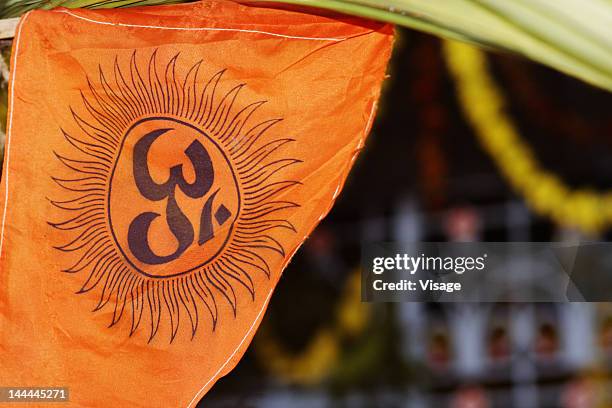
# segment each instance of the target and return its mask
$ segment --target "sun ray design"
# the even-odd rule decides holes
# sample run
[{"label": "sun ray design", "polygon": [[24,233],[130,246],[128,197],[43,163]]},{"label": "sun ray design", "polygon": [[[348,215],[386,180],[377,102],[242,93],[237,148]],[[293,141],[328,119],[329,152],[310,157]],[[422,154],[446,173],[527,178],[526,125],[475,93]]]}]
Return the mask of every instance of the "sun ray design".
[{"label": "sun ray design", "polygon": [[[193,339],[205,316],[214,331],[220,318],[220,302],[227,302],[236,317],[239,296],[256,296],[255,273],[271,278],[270,258],[285,256],[285,249],[277,234],[282,230],[296,232],[287,215],[300,205],[285,197],[301,182],[282,178],[289,168],[301,162],[297,158],[281,157],[281,151],[295,139],[272,136],[274,126],[282,119],[254,120],[265,101],[242,104],[240,95],[246,84],[226,87],[223,69],[202,82],[203,61],[192,64],[182,76],[178,53],[160,66],[157,51],[141,61],[135,50],[124,66],[115,57],[111,70],[98,69],[96,81],[88,77],[86,89],[81,90],[82,107],[70,109],[74,131],[61,130],[71,154],[54,154],[72,176],[51,178],[62,190],[61,198],[50,203],[67,214],[64,219],[48,224],[66,233],[66,242],[55,247],[58,251],[75,254],[75,260],[62,271],[83,275],[82,286],[77,293],[96,292],[98,301],[95,311],[105,308],[112,311],[111,327],[126,315],[131,321],[130,337],[142,324],[148,324],[149,342],[155,337],[164,321],[169,323],[170,343],[175,339],[181,324],[187,325]],[[192,144],[174,154],[178,161],[159,173],[158,162],[151,172],[147,166],[157,148],[179,146],[182,139]],[[131,195],[137,200],[159,206],[157,212],[142,210],[130,218],[125,203]],[[198,218],[184,208],[187,202],[198,211]],[[162,234],[154,242],[147,239],[156,234]],[[153,248],[158,240],[166,245]]]}]

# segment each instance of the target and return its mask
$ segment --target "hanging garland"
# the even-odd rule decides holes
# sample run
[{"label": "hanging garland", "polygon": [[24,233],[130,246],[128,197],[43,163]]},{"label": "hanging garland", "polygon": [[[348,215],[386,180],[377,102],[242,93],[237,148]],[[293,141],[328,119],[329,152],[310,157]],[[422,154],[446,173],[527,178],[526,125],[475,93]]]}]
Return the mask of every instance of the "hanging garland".
[{"label": "hanging garland", "polygon": [[324,328],[314,335],[308,345],[299,353],[293,354],[286,351],[280,341],[274,338],[268,325],[262,324],[255,341],[255,353],[260,363],[270,372],[286,381],[303,385],[310,385],[319,383],[328,376],[337,364],[341,353],[344,340],[355,336],[362,332],[370,318],[370,306],[361,302],[361,274],[359,269],[348,277],[336,313],[336,324],[330,328]]},{"label": "hanging garland", "polygon": [[528,206],[541,215],[549,217],[559,224],[578,228],[588,233],[594,234],[608,227],[612,222],[612,193],[601,194],[587,188],[572,189],[554,174],[542,168],[529,146],[522,140],[516,127],[506,112],[506,104],[502,93],[489,72],[485,54],[473,47],[461,43],[445,41],[443,50],[449,71],[455,82],[458,96],[467,120],[471,125],[484,148],[492,157],[499,169],[516,191],[523,196]]}]

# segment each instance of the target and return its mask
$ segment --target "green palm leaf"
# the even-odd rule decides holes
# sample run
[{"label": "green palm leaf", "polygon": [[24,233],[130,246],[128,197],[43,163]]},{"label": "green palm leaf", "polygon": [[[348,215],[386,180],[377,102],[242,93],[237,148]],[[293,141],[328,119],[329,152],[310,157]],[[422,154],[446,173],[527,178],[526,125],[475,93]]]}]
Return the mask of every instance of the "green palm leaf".
[{"label": "green palm leaf", "polygon": [[[258,2],[286,3],[321,8],[392,23],[430,33],[439,36],[463,41],[520,54],[608,90],[612,90],[612,0],[259,0]],[[145,5],[175,3],[186,0],[0,0],[0,18],[14,17],[34,8],[48,9],[59,6],[93,8],[126,7],[134,5]]]},{"label": "green palm leaf", "polygon": [[612,0],[281,0],[261,0],[265,2],[279,2],[327,9],[392,23],[430,33],[439,36],[474,43],[484,47],[501,49],[520,54],[608,90],[612,90]]}]

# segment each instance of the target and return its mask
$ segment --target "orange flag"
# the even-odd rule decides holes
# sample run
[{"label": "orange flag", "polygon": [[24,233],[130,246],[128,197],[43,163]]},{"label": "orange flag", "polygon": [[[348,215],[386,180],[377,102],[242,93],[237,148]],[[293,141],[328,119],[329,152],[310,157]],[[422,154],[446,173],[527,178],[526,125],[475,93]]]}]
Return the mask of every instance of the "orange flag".
[{"label": "orange flag", "polygon": [[93,407],[193,407],[218,378],[232,370],[252,339],[283,270],[302,242],[332,207],[371,126],[392,43],[392,27],[336,15],[309,14],[290,10],[250,6],[224,1],[209,1],[195,4],[114,11],[56,10],[31,12],[22,18],[14,44],[11,72],[9,120],[1,193],[0,282],[0,386],[68,387],[71,405]]}]

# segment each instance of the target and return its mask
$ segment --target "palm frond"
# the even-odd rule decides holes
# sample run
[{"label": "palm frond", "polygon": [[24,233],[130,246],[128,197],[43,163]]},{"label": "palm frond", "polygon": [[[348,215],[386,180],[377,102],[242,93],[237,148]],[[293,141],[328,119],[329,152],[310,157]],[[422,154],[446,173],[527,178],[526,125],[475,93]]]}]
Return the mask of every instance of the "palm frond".
[{"label": "palm frond", "polygon": [[[273,2],[326,9],[392,23],[448,38],[472,43],[484,47],[497,49],[520,54],[612,92],[612,0],[353,0],[257,0],[257,3]],[[16,17],[34,8],[48,9],[59,6],[74,8],[106,8],[179,3],[187,0],[0,0],[0,18]]]},{"label": "palm frond", "polygon": [[485,47],[504,50],[520,54],[605,89],[612,90],[612,1],[608,0],[316,0],[259,0],[265,2],[276,2],[327,9],[391,23],[430,33],[442,37],[468,42]]}]

